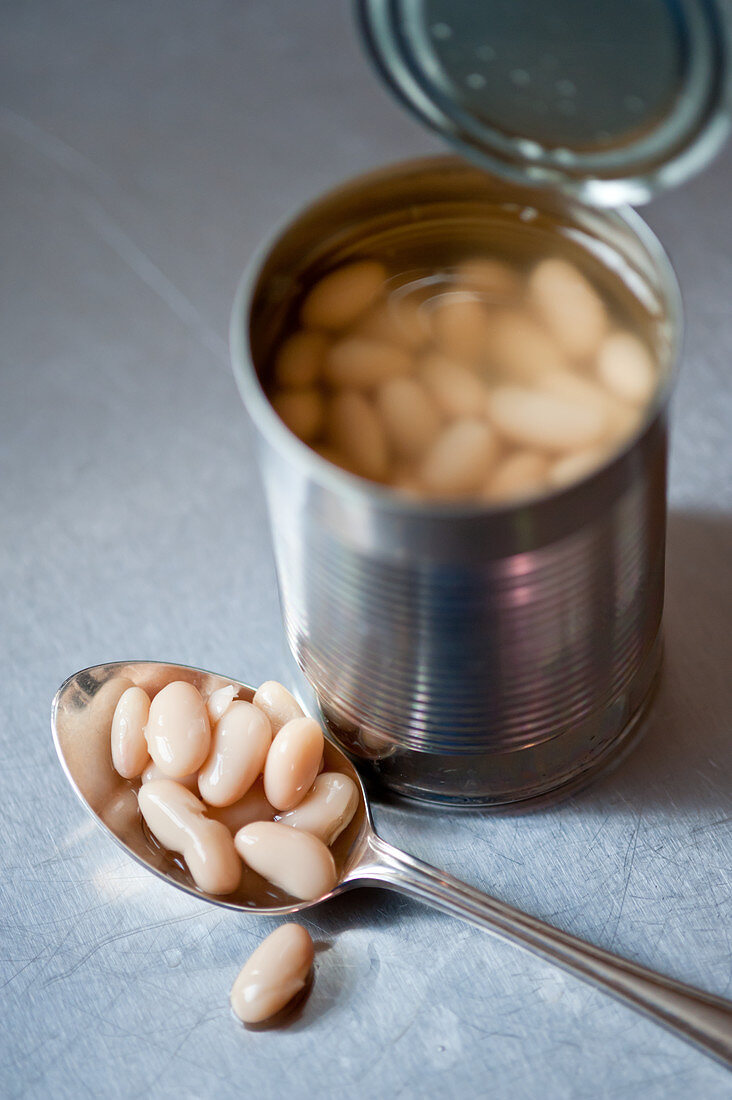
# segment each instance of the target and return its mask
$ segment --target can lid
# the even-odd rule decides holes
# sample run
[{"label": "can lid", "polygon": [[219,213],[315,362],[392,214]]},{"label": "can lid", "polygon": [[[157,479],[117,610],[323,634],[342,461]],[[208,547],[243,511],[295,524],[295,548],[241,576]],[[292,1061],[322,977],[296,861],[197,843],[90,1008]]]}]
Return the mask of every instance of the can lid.
[{"label": "can lid", "polygon": [[519,183],[563,189],[594,205],[640,204],[700,170],[718,152],[729,130],[732,95],[729,72],[730,20],[713,0],[356,0],[357,14],[368,51],[390,88],[417,116],[480,166]]}]

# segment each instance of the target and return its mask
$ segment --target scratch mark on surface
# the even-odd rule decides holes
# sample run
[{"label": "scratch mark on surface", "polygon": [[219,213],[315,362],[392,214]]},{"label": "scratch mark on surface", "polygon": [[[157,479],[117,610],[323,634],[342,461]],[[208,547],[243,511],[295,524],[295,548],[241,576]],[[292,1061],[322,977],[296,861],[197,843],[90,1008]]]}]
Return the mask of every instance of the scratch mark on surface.
[{"label": "scratch mark on surface", "polygon": [[401,1039],[411,1028],[414,1024],[417,1016],[413,1016],[403,1028],[393,1037],[389,1041],[387,1045],[390,1048],[396,1045]]},{"label": "scratch mark on surface", "polygon": [[626,850],[624,861],[624,886],[619,909],[614,928],[609,943],[609,948],[613,947],[624,909],[636,854],[638,838],[642,817],[642,808],[638,813],[634,829]]},{"label": "scratch mark on surface", "polygon": [[479,829],[474,829],[466,824],[463,828],[465,832],[474,837],[482,844],[500,858],[508,861],[518,866],[523,866],[525,862],[521,859],[517,859],[500,850],[490,841],[486,837]]},{"label": "scratch mark on surface", "polygon": [[29,960],[9,977],[0,987],[0,989],[4,989],[23,973],[27,968],[31,966],[38,960],[34,957]]},{"label": "scratch mark on surface", "polygon": [[228,355],[226,342],[206,324],[195,306],[148,256],[96,202],[88,202],[86,211],[89,224],[122,261],[153,293],[157,295],[206,350],[210,352],[218,363],[228,367]]},{"label": "scratch mark on surface", "polygon": [[200,914],[195,913],[174,918],[170,918],[108,936],[99,941],[67,970],[48,979],[44,984],[43,989],[70,976],[100,950],[108,944],[159,928],[199,918]]},{"label": "scratch mark on surface", "polygon": [[709,822],[703,824],[695,827],[691,830],[691,834],[695,834],[699,832],[703,832],[710,831],[722,825],[732,822],[732,815],[724,818]]},{"label": "scratch mark on surface", "polygon": [[599,827],[593,837],[587,850],[588,855],[593,849],[597,840],[608,821],[611,814],[607,814],[601,823]]},{"label": "scratch mark on surface", "polygon": [[25,142],[38,153],[81,181],[88,187],[115,186],[114,180],[95,165],[87,158],[55,135],[50,133],[26,117],[3,106],[0,110],[0,121],[6,130]]},{"label": "scratch mark on surface", "polygon": [[152,1081],[148,1082],[147,1087],[147,1094],[152,1096],[154,1087],[164,1075],[170,1066],[174,1064],[176,1057],[185,1045],[190,1036],[201,1026],[210,1020],[215,1019],[218,1014],[211,1016],[205,1012],[198,1017],[194,1021],[188,1028],[184,1029],[182,1037],[174,1049],[169,1053],[168,1057],[157,1074]]},{"label": "scratch mark on surface", "polygon": [[[194,305],[186,296],[132,239],[95,199],[90,199],[84,204],[83,212],[89,224],[127,267],[164,303],[220,365],[228,369],[228,351],[226,342],[204,320]],[[117,187],[115,181],[74,148],[25,117],[4,107],[0,111],[0,125],[31,147],[34,151],[85,185],[88,190],[108,192]]]}]

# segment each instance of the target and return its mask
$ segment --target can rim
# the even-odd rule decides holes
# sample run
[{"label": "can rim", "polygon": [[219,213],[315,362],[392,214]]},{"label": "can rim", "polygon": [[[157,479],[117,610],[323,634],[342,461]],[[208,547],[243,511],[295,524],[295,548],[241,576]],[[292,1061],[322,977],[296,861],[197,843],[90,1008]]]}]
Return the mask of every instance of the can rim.
[{"label": "can rim", "polygon": [[[672,337],[666,376],[635,430],[622,445],[588,475],[569,485],[547,491],[543,490],[513,502],[496,502],[473,500],[455,501],[414,497],[360,477],[330,462],[297,437],[278,416],[267,396],[255,367],[250,339],[251,308],[263,266],[276,243],[319,202],[337,191],[338,187],[315,195],[279,222],[254,253],[238,284],[231,312],[229,332],[231,362],[236,384],[245,407],[255,425],[278,451],[297,464],[305,463],[316,481],[350,501],[371,500],[385,510],[433,517],[456,518],[478,517],[519,512],[536,505],[567,497],[597,480],[626,458],[667,405],[676,382],[684,333],[683,308],[681,290],[668,254],[655,233],[632,207],[625,205],[601,212],[603,217],[618,217],[637,238],[650,256],[660,276],[669,307]],[[385,172],[461,162],[461,157],[438,156],[397,161],[343,181],[339,186],[367,182],[369,178]],[[581,207],[580,201],[567,195],[569,201]]]}]

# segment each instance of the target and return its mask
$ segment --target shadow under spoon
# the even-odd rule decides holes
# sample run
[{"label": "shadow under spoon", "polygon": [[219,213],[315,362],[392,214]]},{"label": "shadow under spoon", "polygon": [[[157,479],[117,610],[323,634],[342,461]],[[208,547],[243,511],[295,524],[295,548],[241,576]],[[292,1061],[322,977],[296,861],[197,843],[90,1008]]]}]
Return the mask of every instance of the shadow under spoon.
[{"label": "shadow under spoon", "polygon": [[352,822],[332,848],[340,876],[332,892],[313,901],[298,901],[272,887],[248,868],[244,870],[239,892],[225,897],[206,895],[194,887],[184,868],[173,863],[167,854],[149,842],[138,809],[135,785],[119,777],[111,765],[110,726],[118,698],[133,683],[145,689],[151,696],[172,680],[187,680],[206,694],[229,683],[239,686],[239,699],[252,700],[253,688],[238,681],[199,669],[157,662],[117,662],[87,668],[64,681],[52,704],[52,731],[58,755],[71,786],[99,824],[139,863],[185,892],[222,907],[272,915],[294,914],[360,885],[373,885],[400,892],[502,937],[577,976],[641,1012],[732,1068],[732,1003],[676,981],[582,941],[473,888],[388,844],[376,834],[364,786],[350,761],[334,744],[326,742],[326,768],[351,775],[360,790],[360,804]]}]

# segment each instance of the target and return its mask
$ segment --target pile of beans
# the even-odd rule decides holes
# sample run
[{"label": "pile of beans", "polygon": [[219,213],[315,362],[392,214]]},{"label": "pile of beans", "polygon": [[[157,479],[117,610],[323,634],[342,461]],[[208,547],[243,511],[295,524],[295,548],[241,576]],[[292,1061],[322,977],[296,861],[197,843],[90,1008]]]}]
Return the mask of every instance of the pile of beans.
[{"label": "pile of beans", "polygon": [[637,334],[617,324],[600,293],[574,264],[563,258],[546,258],[524,272],[496,258],[477,257],[437,273],[410,280],[372,259],[357,260],[332,270],[310,289],[299,308],[298,326],[279,347],[273,361],[270,400],[283,422],[302,440],[328,460],[357,475],[423,498],[468,499],[498,503],[558,489],[586,476],[606,460],[636,428],[657,387],[659,373],[653,355]]},{"label": "pile of beans", "polygon": [[174,680],[151,699],[141,687],[129,687],[118,700],[111,727],[112,761],[117,772],[127,780],[141,779],[137,803],[148,830],[163,849],[182,858],[197,888],[211,895],[228,895],[239,889],[244,864],[291,897],[309,901],[328,893],[336,885],[337,871],[330,847],[354,817],[360,798],[356,783],[344,773],[323,771],[325,738],[317,722],[305,716],[293,696],[277,681],[267,681],[256,691],[252,703],[236,698],[237,688],[230,684],[204,698],[191,683]]}]

